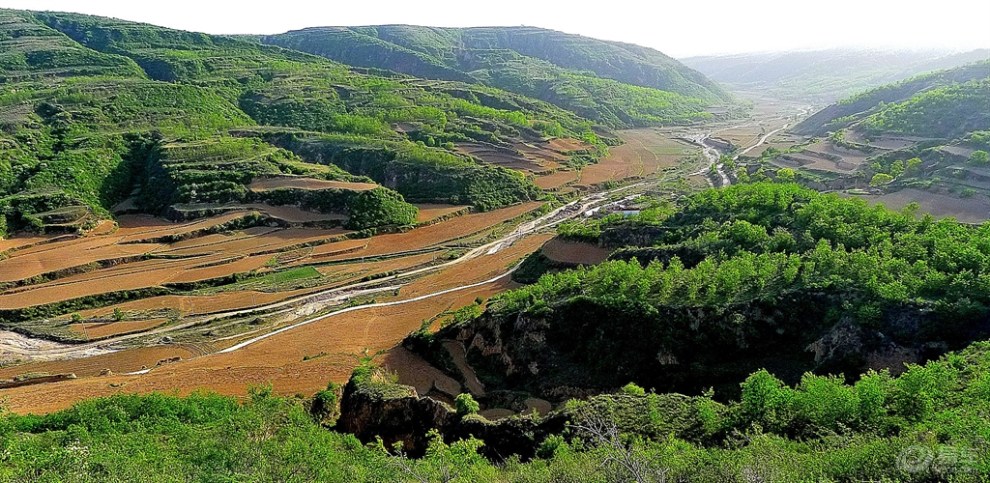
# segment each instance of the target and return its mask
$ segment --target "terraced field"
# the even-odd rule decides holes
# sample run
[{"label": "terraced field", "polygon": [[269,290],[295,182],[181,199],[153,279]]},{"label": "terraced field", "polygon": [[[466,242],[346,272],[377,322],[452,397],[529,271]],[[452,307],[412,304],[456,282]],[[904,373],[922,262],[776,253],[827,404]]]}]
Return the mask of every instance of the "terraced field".
[{"label": "terraced field", "polygon": [[590,165],[581,170],[580,178],[576,186],[587,189],[605,182],[639,178],[657,174],[665,168],[674,167],[686,156],[697,150],[685,142],[674,139],[668,134],[658,129],[637,129],[621,131],[619,136],[626,142],[622,146],[611,148],[609,156],[596,164]]},{"label": "terraced field", "polygon": [[[272,382],[279,393],[311,392],[325,386],[328,379],[343,382],[362,354],[383,352],[404,381],[445,388],[450,395],[456,386],[395,345],[425,320],[512,287],[508,272],[524,257],[542,247],[553,235],[544,229],[610,199],[596,193],[533,220],[542,202],[522,203],[486,212],[472,212],[464,205],[420,205],[416,228],[370,236],[338,228],[315,228],[277,218],[257,217],[252,210],[236,210],[189,222],[171,222],[144,215],[121,215],[118,225],[102,225],[85,236],[34,237],[5,240],[1,267],[7,284],[0,294],[0,315],[19,330],[67,341],[32,350],[7,346],[0,362],[0,379],[27,373],[74,373],[79,379],[20,387],[4,392],[10,407],[18,411],[48,411],[88,397],[118,392],[177,391],[184,394],[202,388],[241,395],[249,384]],[[564,246],[557,254],[569,259],[600,256]],[[663,163],[666,155],[660,153],[649,164]],[[577,148],[581,144],[563,142],[559,148]],[[52,253],[71,253],[59,260]]]}]

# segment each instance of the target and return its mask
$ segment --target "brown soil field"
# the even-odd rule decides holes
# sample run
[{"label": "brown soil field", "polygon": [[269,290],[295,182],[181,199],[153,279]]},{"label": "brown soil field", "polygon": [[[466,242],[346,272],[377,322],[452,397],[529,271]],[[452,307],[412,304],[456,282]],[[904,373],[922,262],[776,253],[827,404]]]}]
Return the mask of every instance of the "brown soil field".
[{"label": "brown soil field", "polygon": [[579,178],[579,173],[575,171],[565,170],[559,170],[550,174],[538,176],[535,178],[534,182],[540,189],[551,190],[576,182]]},{"label": "brown soil field", "polygon": [[272,257],[269,255],[259,255],[257,256],[245,257],[218,265],[206,264],[199,265],[187,268],[180,272],[176,273],[161,283],[188,283],[204,281],[228,276],[239,273],[244,273],[263,268]]},{"label": "brown soil field", "polygon": [[282,230],[282,228],[262,227],[253,227],[241,231],[221,233],[192,238],[169,244],[167,249],[161,251],[157,254],[172,256],[184,256],[207,255],[231,248],[238,242],[246,240],[251,240],[255,237]]},{"label": "brown soil field", "polygon": [[227,223],[245,216],[249,211],[233,211],[219,215],[185,223],[173,223],[157,218],[146,215],[126,215],[118,218],[118,223],[120,227],[115,234],[124,237],[121,241],[126,243],[142,241],[151,238],[156,238],[165,236],[184,235]]},{"label": "brown soil field", "polygon": [[717,131],[717,136],[731,143],[738,149],[746,148],[758,142],[764,133],[760,126],[755,126],[740,127]]},{"label": "brown soil field", "polygon": [[546,257],[557,262],[576,265],[592,265],[600,263],[606,259],[610,253],[611,250],[589,243],[570,241],[554,238],[545,244],[541,250]]},{"label": "brown soil field", "polygon": [[551,144],[546,142],[536,142],[532,143],[516,143],[512,146],[518,151],[527,157],[537,162],[545,168],[550,168],[559,167],[560,164],[568,160],[568,156],[559,150],[553,148]]},{"label": "brown soil field", "polygon": [[811,151],[806,151],[802,153],[791,153],[780,156],[773,160],[774,164],[784,167],[799,168],[845,174],[849,174],[855,172],[861,165],[847,161],[844,157],[839,160],[830,159],[822,154]]},{"label": "brown soil field", "polygon": [[108,322],[90,322],[73,324],[69,325],[69,329],[89,340],[106,338],[112,336],[137,332],[148,330],[158,327],[166,323],[167,319],[160,319],[134,320],[128,320]]},{"label": "brown soil field", "polygon": [[173,245],[176,249],[158,252],[162,254],[177,256],[187,256],[218,253],[229,255],[236,254],[254,254],[277,251],[285,248],[303,244],[316,244],[336,239],[351,232],[344,230],[330,230],[299,228],[281,229],[275,229],[264,227],[259,227],[232,234],[221,234],[190,240],[185,244],[180,243]]},{"label": "brown soil field", "polygon": [[381,235],[365,240],[351,240],[323,245],[315,248],[311,256],[315,258],[323,254],[335,252],[345,247],[350,248],[362,241],[365,245],[363,249],[349,253],[322,258],[323,261],[334,261],[373,256],[420,249],[465,237],[519,217],[542,206],[540,202],[530,202],[486,212],[468,214],[438,223],[413,229],[406,232]]},{"label": "brown soil field", "polygon": [[886,150],[896,150],[908,147],[923,139],[897,136],[883,136],[870,140],[866,139],[863,134],[853,129],[845,131],[846,140],[854,143],[867,145]]},{"label": "brown soil field", "polygon": [[538,172],[546,169],[543,165],[526,157],[515,149],[502,147],[471,143],[457,143],[457,150],[462,153],[472,156],[486,163],[529,172]]},{"label": "brown soil field", "polygon": [[551,148],[552,149],[564,152],[589,149],[591,146],[582,141],[570,138],[555,138],[548,143]]},{"label": "brown soil field", "polygon": [[320,287],[281,292],[270,292],[248,291],[228,292],[206,295],[197,295],[179,296],[171,295],[155,297],[126,302],[112,306],[88,310],[79,313],[85,318],[109,317],[112,313],[114,308],[119,308],[126,313],[133,312],[144,312],[164,310],[178,310],[183,316],[190,316],[203,315],[249,308],[305,295],[324,288]]},{"label": "brown soil field", "polygon": [[244,207],[251,209],[257,210],[268,215],[285,221],[291,223],[307,223],[325,221],[342,221],[347,220],[347,216],[339,214],[325,214],[308,211],[294,206],[273,206],[265,204],[245,204]]},{"label": "brown soil field", "polygon": [[132,257],[152,252],[166,246],[162,244],[117,244],[111,239],[85,238],[86,243],[51,243],[48,250],[39,250],[24,254],[16,253],[9,258],[0,261],[0,282],[9,282],[27,279],[51,272],[69,269],[103,261]]},{"label": "brown soil field", "polygon": [[[420,326],[421,322],[444,310],[469,304],[478,297],[485,298],[515,285],[504,278],[492,283],[398,306],[373,308],[352,312],[346,316],[332,317],[263,340],[235,352],[223,354],[217,353],[158,367],[146,375],[132,376],[86,377],[105,366],[120,374],[125,366],[136,370],[142,366],[152,367],[164,354],[149,356],[140,349],[94,357],[86,360],[30,364],[0,370],[0,377],[9,377],[26,372],[71,372],[77,368],[80,379],[51,384],[20,387],[5,391],[8,407],[18,413],[55,411],[64,408],[79,400],[119,393],[174,392],[180,394],[206,389],[224,394],[243,396],[250,385],[269,383],[280,394],[311,394],[325,387],[328,381],[344,382],[363,354],[392,350],[410,332]],[[401,298],[412,297],[423,290],[448,288],[489,279],[547,240],[547,235],[527,238],[504,250],[456,265],[435,276],[430,276],[404,289]],[[399,379],[423,378],[423,374],[411,372]],[[386,360],[402,357],[393,352]],[[418,366],[410,370],[422,372],[424,367]],[[190,350],[166,345],[171,350]],[[302,360],[322,353],[327,355]]]},{"label": "brown soil field", "polygon": [[[291,229],[273,231],[266,229],[252,229],[233,236],[230,241],[220,240],[224,235],[205,237],[214,244],[207,245],[214,254],[180,259],[157,259],[143,260],[67,276],[51,282],[10,290],[0,294],[0,309],[15,309],[93,295],[158,286],[163,284],[197,282],[256,270],[265,266],[278,250],[304,243],[317,243],[347,233],[340,230]],[[171,255],[193,255],[204,252],[203,247],[193,247],[167,252]],[[109,247],[141,247],[138,245],[124,244]],[[13,257],[0,263],[13,263],[20,257]],[[51,248],[57,252],[63,250],[54,242]],[[98,239],[84,239],[89,243],[97,243]],[[188,240],[180,243],[189,246],[194,241]],[[256,232],[259,236],[251,237],[244,235]],[[262,253],[245,257],[245,253]],[[75,264],[84,264],[76,260]]]},{"label": "brown soil field", "polygon": [[457,264],[438,272],[427,275],[403,287],[400,294],[402,298],[415,297],[458,286],[465,285],[489,279],[507,271],[518,261],[537,249],[553,236],[549,234],[538,234],[524,238],[492,255],[485,255],[473,260]]},{"label": "brown soil field", "polygon": [[436,252],[430,252],[417,255],[395,258],[379,261],[327,265],[317,268],[320,273],[340,280],[337,284],[352,283],[367,276],[412,268],[427,264],[436,260],[440,253]]},{"label": "brown soil field", "polygon": [[675,166],[679,160],[694,148],[680,141],[675,140],[655,129],[619,130],[619,136],[626,144],[611,148],[609,156],[595,164],[589,165],[582,169],[578,186],[591,187],[604,182],[642,177],[654,174],[666,167]]},{"label": "brown soil field", "polygon": [[466,212],[471,207],[463,205],[431,204],[416,204],[419,210],[417,218],[417,223],[428,223],[446,217]]},{"label": "brown soil field", "polygon": [[282,176],[284,177],[261,178],[252,180],[248,188],[253,191],[266,191],[281,188],[292,188],[309,190],[332,189],[336,189],[358,191],[365,191],[377,188],[378,184],[322,180],[310,178],[293,176]]},{"label": "brown soil field", "polygon": [[944,194],[933,193],[911,188],[878,196],[860,196],[869,201],[883,204],[889,208],[899,210],[912,202],[918,202],[922,212],[929,213],[938,217],[953,217],[960,221],[970,223],[981,223],[990,219],[990,198],[983,195],[977,195],[967,198],[960,198]]},{"label": "brown soil field", "polygon": [[[159,345],[132,349],[80,359],[32,363],[19,366],[13,366],[0,369],[0,379],[12,377],[31,372],[42,372],[54,374],[73,373],[79,377],[101,382],[107,378],[95,378],[105,369],[109,369],[116,374],[122,374],[156,366],[159,361],[175,357],[190,359],[197,354],[196,351],[182,345]],[[78,400],[82,400],[74,395],[68,396]],[[99,385],[108,386],[104,383]]]},{"label": "brown soil field", "polygon": [[21,235],[10,238],[0,238],[0,253],[2,253],[10,250],[28,247],[41,243],[43,243],[53,238],[50,236],[19,236]]}]

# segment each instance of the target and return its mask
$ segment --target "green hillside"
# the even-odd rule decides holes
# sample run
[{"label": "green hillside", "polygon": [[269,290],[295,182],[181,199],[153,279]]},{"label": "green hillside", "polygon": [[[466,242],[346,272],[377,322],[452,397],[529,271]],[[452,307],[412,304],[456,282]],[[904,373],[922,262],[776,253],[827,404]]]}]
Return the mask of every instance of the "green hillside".
[{"label": "green hillside", "polygon": [[925,90],[902,102],[887,106],[865,119],[861,126],[863,130],[872,133],[893,133],[927,137],[954,139],[970,132],[990,129],[990,76],[982,79]]},{"label": "green hillside", "polygon": [[[455,143],[478,142],[505,145],[558,137],[579,138],[605,152],[600,123],[622,125],[626,123],[597,103],[575,113],[529,96],[534,90],[511,93],[467,78],[450,80],[437,73],[424,73],[425,79],[362,71],[313,55],[262,44],[247,38],[222,37],[86,15],[2,10],[0,14],[0,38],[5,47],[0,64],[0,121],[2,125],[0,163],[0,204],[5,232],[26,229],[56,231],[80,230],[109,215],[113,207],[133,194],[137,205],[155,214],[175,213],[171,205],[195,203],[188,193],[195,192],[198,204],[259,201],[245,189],[254,176],[280,173],[325,177],[321,164],[341,163],[342,176],[370,177],[383,184],[388,195],[370,202],[403,198],[392,189],[417,201],[454,202],[490,209],[542,196],[525,174],[485,163],[456,151]],[[157,156],[175,144],[211,145],[220,152],[232,147],[230,136],[272,139],[279,132],[294,132],[298,138],[321,139],[321,147],[346,145],[346,152],[370,153],[362,164],[346,156],[325,156],[294,142],[286,146],[300,157],[266,147],[263,161],[255,154],[236,155],[207,171],[197,168],[177,170]],[[582,96],[603,103],[614,90],[636,102],[635,117],[655,121],[683,114],[694,119],[699,103],[665,92],[638,94],[635,88],[595,77],[593,82],[575,74],[586,90]],[[351,225],[391,224],[410,218],[405,214]],[[140,190],[152,180],[168,179],[151,194]],[[411,206],[385,203],[407,214]],[[506,66],[502,74],[521,79]]]},{"label": "green hillside", "polygon": [[543,100],[579,115],[611,127],[626,127],[688,122],[707,118],[706,106],[729,102],[728,94],[696,72],[657,51],[632,45],[604,41],[537,28],[485,28],[451,29],[393,25],[372,27],[321,27],[262,37],[263,42],[312,53],[351,65],[390,70],[416,76],[479,83]]},{"label": "green hillside", "polygon": [[[894,104],[905,103],[913,104],[915,119],[911,121],[915,126],[911,132],[926,137],[944,137],[944,127],[935,126],[941,120],[928,117],[957,115],[948,111],[956,108],[969,110],[958,114],[963,122],[961,126],[966,128],[972,114],[978,116],[972,121],[976,124],[987,123],[980,120],[979,111],[986,112],[985,95],[980,99],[981,80],[990,79],[990,61],[983,61],[952,69],[917,76],[901,82],[886,85],[851,96],[825,108],[795,126],[795,132],[811,135],[821,135],[847,127],[871,115],[900,117],[908,113],[901,108],[901,113],[882,113],[886,109],[894,109]],[[951,88],[947,95],[936,95],[927,93],[933,89]],[[932,133],[924,132],[923,125],[932,125]],[[872,130],[883,130],[882,125],[874,125]],[[894,127],[895,131],[904,127]]]}]

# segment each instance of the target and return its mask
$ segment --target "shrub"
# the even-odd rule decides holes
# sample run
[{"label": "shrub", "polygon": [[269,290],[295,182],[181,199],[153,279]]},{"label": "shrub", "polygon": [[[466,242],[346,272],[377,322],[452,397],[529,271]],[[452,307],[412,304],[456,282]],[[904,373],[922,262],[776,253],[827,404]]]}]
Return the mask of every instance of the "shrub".
[{"label": "shrub", "polygon": [[630,382],[621,388],[621,392],[624,394],[634,396],[645,396],[646,392],[645,389],[632,382]]},{"label": "shrub", "polygon": [[878,173],[873,176],[870,182],[870,187],[880,187],[886,185],[890,183],[894,180],[894,177],[888,174],[884,173]]},{"label": "shrub", "polygon": [[480,405],[476,402],[471,394],[467,393],[460,393],[455,399],[455,407],[458,415],[464,416],[477,413],[480,409]]}]

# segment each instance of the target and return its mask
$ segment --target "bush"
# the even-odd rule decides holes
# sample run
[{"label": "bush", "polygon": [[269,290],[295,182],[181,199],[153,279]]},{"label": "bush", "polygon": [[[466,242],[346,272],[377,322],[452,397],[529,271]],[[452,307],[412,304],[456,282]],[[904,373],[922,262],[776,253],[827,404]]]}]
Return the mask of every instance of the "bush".
[{"label": "bush", "polygon": [[624,394],[634,396],[645,396],[646,392],[645,389],[632,382],[630,382],[621,388],[621,392]]},{"label": "bush", "polygon": [[981,150],[976,150],[970,155],[969,160],[970,163],[979,166],[983,166],[990,165],[990,155],[987,151]]},{"label": "bush", "polygon": [[465,416],[471,414],[476,414],[480,409],[480,405],[476,402],[471,394],[467,393],[460,393],[455,399],[455,407],[458,415]]},{"label": "bush", "polygon": [[878,173],[873,176],[870,182],[870,187],[882,187],[894,181],[894,177],[888,174],[884,173]]}]

